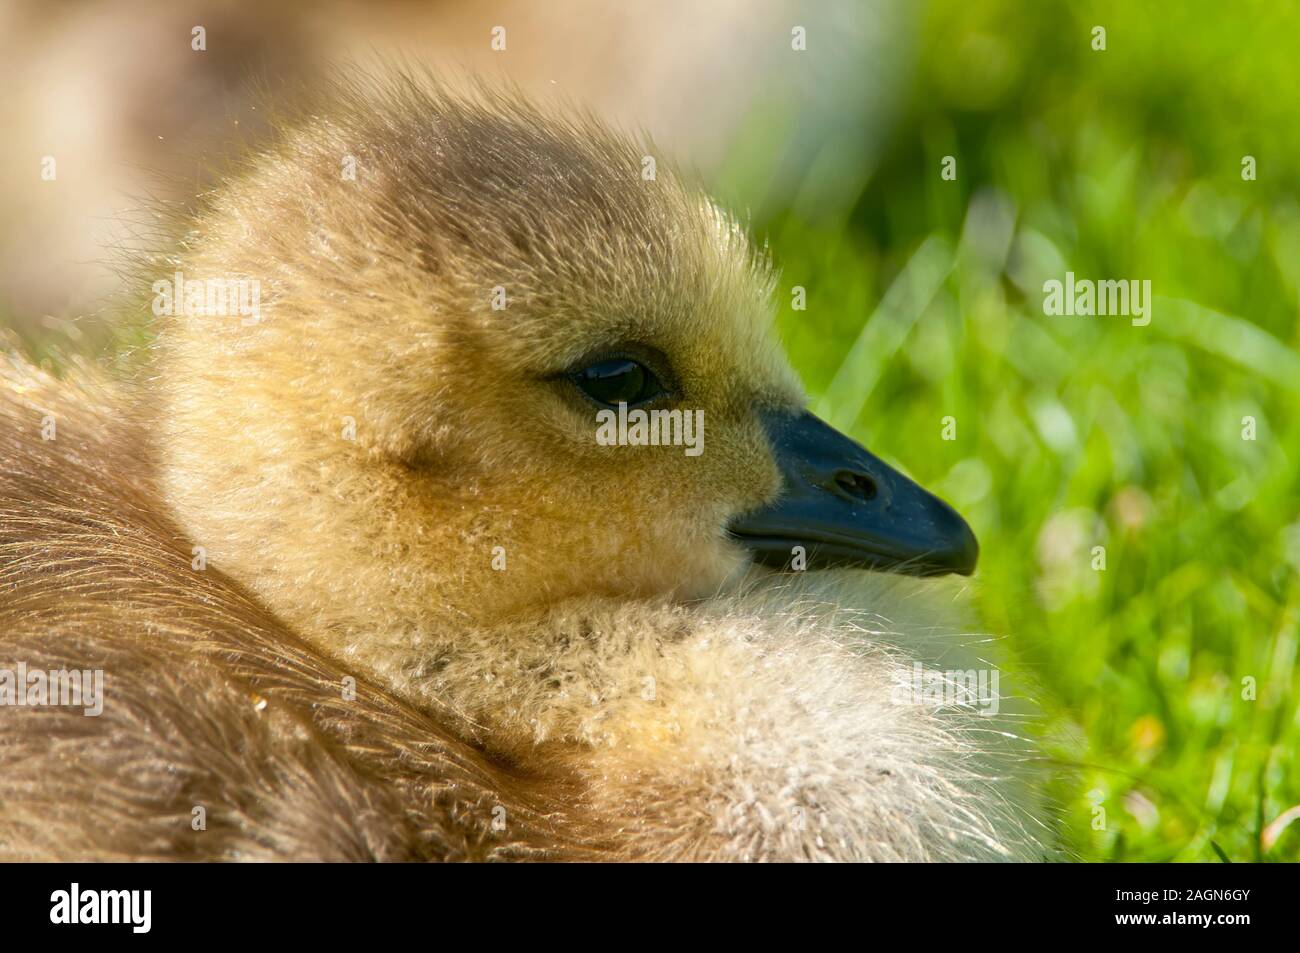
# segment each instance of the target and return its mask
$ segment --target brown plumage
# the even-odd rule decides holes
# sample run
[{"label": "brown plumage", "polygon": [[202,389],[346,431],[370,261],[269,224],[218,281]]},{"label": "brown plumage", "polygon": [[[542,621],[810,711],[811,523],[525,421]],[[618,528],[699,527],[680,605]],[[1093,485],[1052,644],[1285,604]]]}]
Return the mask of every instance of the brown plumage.
[{"label": "brown plumage", "polygon": [[[488,90],[454,95],[426,79],[343,80],[235,170],[184,224],[179,248],[142,272],[145,284],[174,273],[261,282],[259,320],[200,313],[161,318],[150,368],[130,398],[102,396],[20,369],[6,376],[0,498],[0,651],[33,667],[104,668],[106,704],[100,719],[58,709],[0,711],[0,854],[12,857],[319,857],[326,858],[969,859],[1037,856],[1036,802],[1013,769],[1025,751],[1000,721],[894,701],[915,657],[953,661],[964,652],[941,585],[846,573],[783,578],[750,568],[748,553],[725,533],[729,519],[777,499],[783,482],[756,409],[798,410],[803,393],[771,337],[771,271],[732,220],[660,162],[654,179],[641,175],[651,147]],[[677,404],[705,413],[708,451],[597,446],[590,411],[562,374],[590,356],[630,350],[663,367]],[[206,808],[208,830],[191,830],[193,808]],[[57,439],[40,435],[46,413],[57,420]]]},{"label": "brown plumage", "polygon": [[[220,572],[192,570],[191,547],[159,502],[147,439],[104,393],[51,380],[32,368],[12,368],[0,391],[0,545],[0,666],[25,661],[30,669],[98,668],[106,671],[104,713],[92,719],[77,708],[0,709],[0,857],[6,860],[234,859],[391,860],[557,859],[601,856],[600,845],[565,810],[574,799],[564,778],[532,778],[456,739],[431,718],[362,681],[345,701],[345,671],[314,651]],[[42,420],[56,419],[56,440],[42,439]],[[194,808],[205,808],[206,829],[193,829]],[[502,832],[491,830],[499,815],[509,820]]]}]

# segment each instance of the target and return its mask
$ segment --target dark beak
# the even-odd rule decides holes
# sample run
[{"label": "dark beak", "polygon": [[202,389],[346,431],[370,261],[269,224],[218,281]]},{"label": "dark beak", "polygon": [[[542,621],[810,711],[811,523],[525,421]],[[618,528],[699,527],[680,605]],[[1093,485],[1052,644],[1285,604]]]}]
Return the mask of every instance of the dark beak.
[{"label": "dark beak", "polygon": [[888,466],[858,444],[809,413],[765,412],[762,420],[784,479],[782,494],[773,504],[735,519],[728,529],[737,540],[754,551],[756,560],[775,567],[791,567],[793,547],[804,546],[808,568],[835,565],[853,565],[917,575],[972,574],[978,558],[978,543],[969,526],[953,508]]}]

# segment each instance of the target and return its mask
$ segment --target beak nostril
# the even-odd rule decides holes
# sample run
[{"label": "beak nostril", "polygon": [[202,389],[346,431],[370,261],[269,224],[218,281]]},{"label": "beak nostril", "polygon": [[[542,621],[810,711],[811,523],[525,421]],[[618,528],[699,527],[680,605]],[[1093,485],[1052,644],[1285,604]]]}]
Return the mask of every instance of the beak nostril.
[{"label": "beak nostril", "polygon": [[875,480],[866,474],[850,470],[838,470],[834,476],[834,481],[838,489],[844,494],[856,500],[869,501],[876,497],[878,490]]},{"label": "beak nostril", "polygon": [[[783,410],[764,411],[760,414],[781,478],[781,490],[776,499],[758,510],[739,515],[728,524],[729,534],[754,553],[757,562],[783,570],[844,565],[915,575],[972,574],[978,558],[978,544],[969,526],[950,506],[807,411],[796,415]],[[795,567],[791,554],[802,544],[811,562]]]}]

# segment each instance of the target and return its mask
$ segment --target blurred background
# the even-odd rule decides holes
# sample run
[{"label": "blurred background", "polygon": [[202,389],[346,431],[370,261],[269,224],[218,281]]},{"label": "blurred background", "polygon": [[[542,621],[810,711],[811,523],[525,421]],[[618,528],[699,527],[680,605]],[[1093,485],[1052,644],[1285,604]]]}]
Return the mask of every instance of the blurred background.
[{"label": "blurred background", "polygon": [[[987,631],[1002,640],[1048,716],[1043,731],[1068,847],[1083,859],[1105,861],[1300,860],[1300,772],[1296,661],[1300,627],[1300,363],[1296,310],[1300,286],[1300,124],[1296,120],[1300,15],[1294,5],[1252,0],[1151,5],[1111,2],[694,0],[314,3],[86,2],[58,6],[3,0],[0,4],[0,126],[0,330],[7,344],[56,369],[73,354],[104,352],[120,280],[111,263],[139,230],[142,195],[185,201],[206,185],[205,162],[259,131],[254,82],[278,96],[341,62],[394,58],[511,79],[538,96],[577,99],[624,126],[642,127],[748,223],[782,268],[780,327],[819,412],[953,502],[975,526],[984,554],[970,587]],[[1155,298],[1149,327],[1118,317],[1045,316],[1043,281],[1077,278],[1150,280]],[[491,49],[494,26],[505,26],[505,50]],[[204,26],[206,50],[192,50],[193,27]]]}]

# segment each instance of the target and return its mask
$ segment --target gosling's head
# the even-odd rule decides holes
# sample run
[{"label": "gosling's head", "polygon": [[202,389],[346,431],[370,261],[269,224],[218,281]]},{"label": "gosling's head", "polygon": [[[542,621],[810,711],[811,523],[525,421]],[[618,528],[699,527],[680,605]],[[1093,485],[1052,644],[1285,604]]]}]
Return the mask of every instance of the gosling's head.
[{"label": "gosling's head", "polygon": [[[954,511],[803,411],[804,394],[772,337],[772,271],[731,218],[677,176],[665,157],[586,118],[558,117],[504,92],[452,93],[428,81],[405,78],[341,83],[213,193],[190,224],[181,251],[154,275],[155,310],[167,312],[160,340],[158,431],[166,494],[210,564],[237,577],[304,632],[356,650],[371,636],[410,638],[452,619],[485,624],[580,595],[696,597],[712,593],[754,561],[786,565],[799,545],[810,558],[924,572],[971,571],[975,539]],[[636,410],[682,412],[657,425],[676,445],[607,445],[620,426],[599,413],[626,405],[635,442]],[[208,295],[200,308],[193,285],[169,302],[164,292],[177,271]],[[257,282],[221,305],[212,282]]]}]

